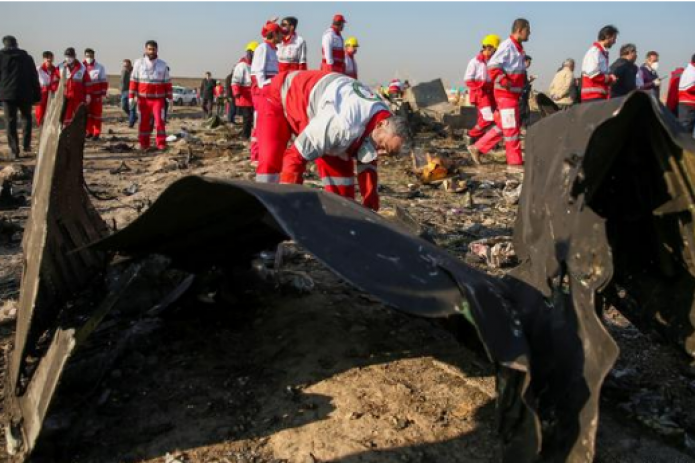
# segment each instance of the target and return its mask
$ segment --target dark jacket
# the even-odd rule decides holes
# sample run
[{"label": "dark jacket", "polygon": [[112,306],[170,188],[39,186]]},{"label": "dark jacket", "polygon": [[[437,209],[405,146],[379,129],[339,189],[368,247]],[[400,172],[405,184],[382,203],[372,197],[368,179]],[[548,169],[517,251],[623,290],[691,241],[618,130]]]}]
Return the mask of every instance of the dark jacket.
[{"label": "dark jacket", "polygon": [[121,93],[130,91],[129,90],[129,86],[130,80],[131,79],[132,69],[130,70],[123,69],[121,73],[120,80],[120,89]]},{"label": "dark jacket", "polygon": [[204,78],[201,83],[200,90],[200,95],[203,100],[214,100],[214,89],[216,86],[216,80],[211,78],[210,81]]},{"label": "dark jacket", "polygon": [[627,95],[629,93],[637,88],[636,83],[636,79],[639,69],[636,64],[623,58],[618,58],[610,67],[611,71],[618,79],[611,87],[610,96],[613,98]]},{"label": "dark jacket", "polygon": [[35,63],[33,59],[26,51],[16,48],[3,48],[0,52],[0,101],[13,101],[23,103],[29,103],[33,104],[39,102],[41,98],[41,94],[37,71]]},{"label": "dark jacket", "polygon": [[640,67],[640,71],[644,84],[643,90],[651,90],[658,100],[660,93],[660,86],[655,84],[655,80],[658,79],[658,74],[650,68],[645,64]]},{"label": "dark jacket", "polygon": [[232,80],[233,73],[231,73],[226,77],[225,82],[225,86],[224,91],[225,91],[224,95],[228,98],[232,98],[231,82]]}]

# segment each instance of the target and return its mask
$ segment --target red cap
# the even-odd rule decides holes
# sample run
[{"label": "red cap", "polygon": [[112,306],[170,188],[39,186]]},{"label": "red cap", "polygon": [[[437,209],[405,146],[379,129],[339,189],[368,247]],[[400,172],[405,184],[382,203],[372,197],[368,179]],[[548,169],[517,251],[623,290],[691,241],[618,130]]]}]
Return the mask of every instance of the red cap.
[{"label": "red cap", "polygon": [[345,23],[347,22],[342,14],[336,14],[333,18],[333,23],[338,22],[340,21]]},{"label": "red cap", "polygon": [[269,33],[274,32],[282,32],[282,30],[280,26],[276,23],[272,22],[267,22],[263,27],[261,33],[262,37],[265,38]]}]

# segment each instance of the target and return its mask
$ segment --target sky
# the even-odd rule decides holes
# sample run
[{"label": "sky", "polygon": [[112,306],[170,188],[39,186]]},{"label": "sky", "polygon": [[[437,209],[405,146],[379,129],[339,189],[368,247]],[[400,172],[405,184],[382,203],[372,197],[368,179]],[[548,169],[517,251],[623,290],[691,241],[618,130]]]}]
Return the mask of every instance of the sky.
[{"label": "sky", "polygon": [[0,2],[0,35],[14,35],[39,64],[43,50],[52,50],[61,60],[64,49],[73,45],[80,55],[86,47],[93,48],[110,75],[120,73],[122,59],[140,57],[145,40],[154,39],[160,44],[159,55],[169,64],[173,76],[198,77],[208,70],[220,79],[226,76],[241,56],[247,42],[260,39],[260,30],[266,19],[275,16],[296,16],[299,20],[298,31],[308,43],[309,68],[318,68],[320,61],[320,41],[334,14],[341,13],[348,19],[343,37],[356,36],[361,44],[357,57],[361,80],[369,84],[384,83],[394,77],[410,80],[412,84],[442,78],[447,86],[463,84],[463,76],[467,63],[479,50],[480,39],[493,32],[506,39],[514,18],[524,17],[531,22],[532,34],[524,49],[534,58],[530,73],[539,77],[535,87],[541,91],[547,88],[561,62],[572,56],[580,66],[585,52],[595,40],[599,29],[606,24],[615,24],[620,31],[618,42],[611,52],[611,61],[617,58],[620,45],[630,42],[637,45],[640,64],[648,50],[656,50],[661,54],[660,73],[664,77],[677,66],[685,65],[695,52],[692,30],[695,16],[695,2],[597,2],[585,3],[563,2],[257,2],[82,2],[74,3],[52,2],[20,3]]}]

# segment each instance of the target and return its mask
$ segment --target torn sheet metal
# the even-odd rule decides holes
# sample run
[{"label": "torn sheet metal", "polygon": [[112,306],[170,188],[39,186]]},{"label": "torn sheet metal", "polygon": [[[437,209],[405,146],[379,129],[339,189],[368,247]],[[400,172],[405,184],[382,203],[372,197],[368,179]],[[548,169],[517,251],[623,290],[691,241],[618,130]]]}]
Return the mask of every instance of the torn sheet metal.
[{"label": "torn sheet metal", "polygon": [[[602,104],[582,105],[546,118],[529,132],[527,165],[515,232],[517,253],[524,263],[516,275],[549,295],[563,283],[557,277],[565,274],[572,284],[613,304],[642,329],[656,329],[695,358],[695,307],[693,303],[695,284],[695,236],[693,228],[695,205],[695,140],[681,129],[677,122],[661,104],[645,93],[638,92]],[[595,310],[583,301],[580,312]]]},{"label": "torn sheet metal", "polygon": [[63,102],[64,82],[62,82],[50,107],[41,134],[38,159],[34,177],[31,213],[25,228],[23,248],[26,263],[23,271],[19,301],[15,341],[10,357],[6,391],[6,405],[9,417],[6,433],[18,447],[13,449],[21,455],[28,455],[38,437],[49,405],[65,364],[76,343],[75,330],[62,324],[59,315],[63,302],[80,290],[106,266],[106,255],[101,251],[84,248],[87,244],[107,235],[107,227],[88,199],[83,187],[84,181],[82,172],[86,111],[83,106],[78,110],[72,124],[62,132],[60,118]]},{"label": "torn sheet metal", "polygon": [[[572,409],[594,429],[597,424],[587,418],[597,414],[600,385],[617,355],[617,348],[598,318],[605,300],[612,303],[642,329],[657,329],[671,340],[683,346],[690,355],[695,355],[695,312],[693,308],[694,273],[693,192],[695,141],[681,131],[676,122],[653,97],[639,91],[626,97],[601,103],[581,105],[546,118],[530,129],[526,141],[526,170],[515,231],[515,248],[522,264],[511,273],[514,277],[540,290],[545,298],[555,301],[554,311],[563,310],[574,314],[577,340],[583,340],[583,362],[573,365],[563,362],[555,374],[566,374],[567,368],[581,368],[588,387],[585,398],[549,391],[539,398],[539,408],[558,417],[547,431],[561,437],[559,441],[569,445],[568,430],[574,435],[578,424],[560,418],[571,416]],[[572,454],[588,453],[593,443],[576,440],[572,448]],[[534,309],[518,305],[529,324],[535,318]],[[558,344],[549,341],[548,348],[559,351]]]},{"label": "torn sheet metal", "polygon": [[[537,400],[548,392],[588,400],[587,390],[598,390],[599,383],[588,384],[581,366],[590,362],[583,357],[582,343],[600,345],[591,332],[579,337],[572,307],[553,312],[552,300],[543,298],[540,292],[520,281],[502,281],[467,266],[449,254],[355,203],[335,195],[290,185],[271,185],[188,176],[171,185],[148,210],[129,226],[97,244],[98,248],[137,256],[156,253],[171,257],[174,263],[191,270],[212,265],[223,266],[241,262],[262,250],[271,248],[284,239],[292,238],[345,280],[400,310],[423,317],[463,316],[475,325],[491,359],[498,367],[500,427],[508,461],[534,461],[540,453],[561,460],[572,459],[567,446],[542,430]],[[572,442],[589,442],[581,446],[586,455],[593,455],[592,437],[586,433],[595,430],[588,424],[597,420],[597,413],[581,415],[582,410],[570,409],[557,419],[576,424],[571,433],[560,436]],[[545,348],[551,338],[565,348],[560,352],[535,350]],[[521,318],[520,305],[534,317]],[[553,374],[561,369],[566,375]]]}]

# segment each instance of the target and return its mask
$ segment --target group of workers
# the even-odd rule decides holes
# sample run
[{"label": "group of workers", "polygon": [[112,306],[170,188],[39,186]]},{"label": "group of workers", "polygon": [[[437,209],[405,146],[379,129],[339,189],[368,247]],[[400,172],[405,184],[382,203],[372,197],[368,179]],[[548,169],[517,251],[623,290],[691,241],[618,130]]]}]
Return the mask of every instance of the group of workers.
[{"label": "group of workers", "polygon": [[[471,139],[468,149],[474,162],[481,163],[480,156],[490,152],[503,138],[508,166],[519,166],[523,164],[520,135],[520,99],[529,82],[527,71],[530,61],[524,51],[523,45],[529,38],[531,31],[529,21],[520,18],[514,21],[510,37],[503,41],[496,34],[488,35],[482,41],[481,51],[468,63],[464,79],[469,90],[471,104],[476,106],[478,115],[476,125],[467,133]],[[611,66],[608,51],[617,41],[618,29],[610,24],[599,31],[597,41],[592,44],[583,59],[579,93],[581,104],[625,95],[633,90],[643,90],[652,93],[658,99],[661,80],[656,72],[658,68],[658,53],[649,51],[645,65],[640,68],[635,65],[636,47],[630,43],[621,47],[621,58]],[[686,69],[679,68],[672,74],[667,101],[667,106],[679,119],[686,130],[695,136],[695,54]],[[562,80],[573,81],[574,60],[566,60],[556,77],[558,81]],[[568,90],[554,91],[559,86],[554,79],[550,95],[559,102],[573,101]]]},{"label": "group of workers", "polygon": [[[306,41],[297,34],[298,18],[287,17],[278,23],[276,18],[266,21],[261,30],[262,42],[250,42],[246,48],[246,54],[235,67],[231,80],[236,106],[252,108],[256,119],[251,139],[251,157],[256,163],[256,182],[302,184],[307,163],[314,162],[325,190],[350,198],[355,198],[357,182],[364,207],[379,210],[379,201],[377,187],[377,158],[379,154],[397,154],[408,138],[408,127],[406,121],[392,114],[387,103],[369,88],[357,80],[358,69],[355,57],[359,44],[353,36],[344,41],[342,34],[347,21],[343,15],[337,13],[322,38],[322,58],[319,70],[307,70]],[[245,131],[250,124],[250,111],[244,121]]]},{"label": "group of workers", "polygon": [[[357,80],[358,69],[355,57],[359,44],[353,36],[344,41],[342,33],[347,22],[343,15],[337,13],[322,38],[322,58],[319,70],[307,70],[307,42],[297,33],[298,21],[296,17],[274,18],[262,25],[260,41],[249,42],[224,87],[209,84],[218,99],[228,94],[233,99],[235,112],[243,118],[242,136],[250,141],[251,158],[256,164],[256,182],[302,184],[307,164],[314,161],[325,190],[353,199],[358,184],[364,206],[377,211],[379,204],[377,185],[377,156],[398,153],[408,141],[408,128],[405,120],[393,114],[384,98]],[[478,110],[477,124],[468,133],[471,139],[468,149],[474,162],[481,163],[481,157],[503,140],[508,164],[513,171],[523,165],[521,142],[520,101],[529,84],[528,67],[531,61],[523,49],[531,34],[530,21],[520,18],[513,22],[510,36],[504,40],[495,34],[485,36],[479,53],[470,60],[464,75],[471,102]],[[106,70],[95,59],[94,49],[85,49],[83,61],[78,61],[74,48],[67,48],[64,63],[56,67],[52,52],[43,53],[43,63],[35,71],[40,93],[36,107],[36,121],[43,122],[51,93],[55,92],[62,77],[66,81],[62,119],[65,126],[71,122],[78,107],[84,103],[87,108],[87,137],[96,139],[100,137],[103,104],[108,88]],[[150,149],[153,124],[157,149],[166,149],[165,106],[172,103],[172,86],[168,65],[158,57],[158,44],[151,40],[146,43],[143,56],[129,70],[127,105],[132,112],[136,106],[140,114],[139,143],[144,150]],[[616,43],[618,31],[613,25],[602,28],[583,60],[580,97],[582,103],[607,99],[615,82],[636,79],[643,90],[657,89],[660,81],[654,65],[651,77],[632,76],[631,71],[620,73],[610,69],[608,50]],[[668,106],[674,108],[675,99],[680,119],[687,130],[692,131],[695,124],[695,59],[685,69],[679,68],[671,77]],[[395,78],[389,85],[387,93],[390,97],[401,95],[405,86]],[[17,48],[16,39],[8,36],[3,41],[6,49]],[[17,140],[10,144],[13,152],[18,151]],[[208,91],[203,80],[201,92]],[[25,151],[29,145],[25,133]],[[675,98],[671,95],[675,84]]]}]

